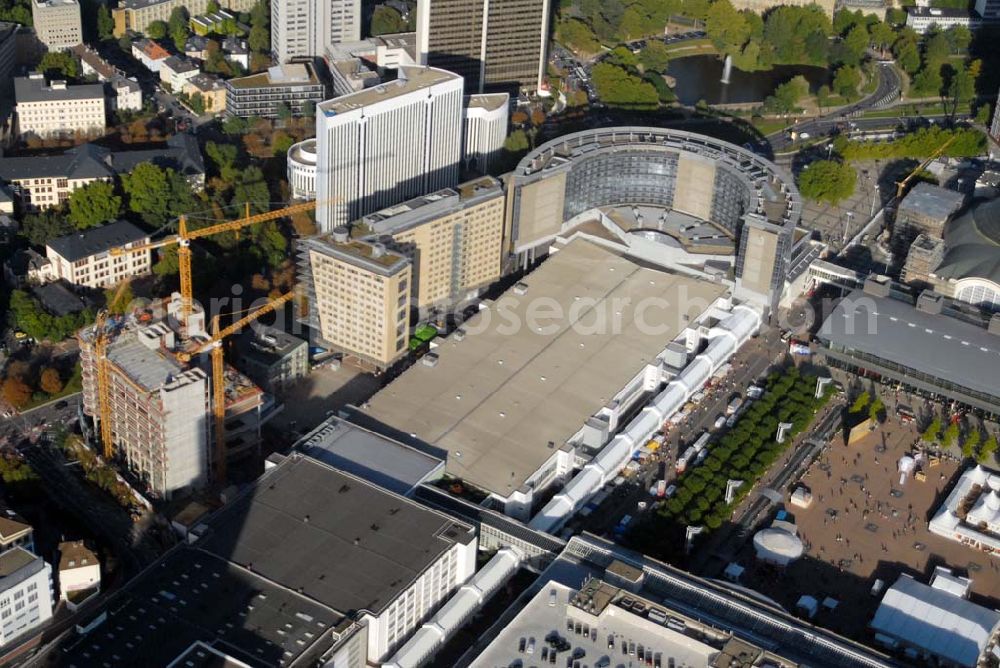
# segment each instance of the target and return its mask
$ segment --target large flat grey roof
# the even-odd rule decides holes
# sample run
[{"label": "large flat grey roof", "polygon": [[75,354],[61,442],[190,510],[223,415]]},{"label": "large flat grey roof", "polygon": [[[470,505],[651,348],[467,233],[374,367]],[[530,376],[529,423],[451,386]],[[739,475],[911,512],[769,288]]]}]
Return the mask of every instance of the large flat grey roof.
[{"label": "large flat grey roof", "polygon": [[103,84],[86,84],[68,85],[63,88],[54,88],[46,82],[44,78],[26,77],[18,77],[14,79],[15,89],[15,99],[17,103],[50,101],[51,102],[92,99],[104,99],[104,89]]},{"label": "large flat grey roof", "polygon": [[61,664],[76,666],[167,666],[199,640],[210,643],[219,651],[255,668],[296,665],[311,665],[334,644],[329,632],[344,620],[342,615],[301,594],[270,582],[260,576],[195,547],[185,546],[171,552],[130,583],[99,610],[92,611],[93,616],[103,611],[108,615],[105,621],[87,634],[68,634],[60,643]]},{"label": "large flat grey roof", "polygon": [[[515,288],[465,323],[466,337],[451,335],[432,351],[439,356],[435,367],[417,363],[370,400],[362,409],[376,420],[447,451],[447,472],[480,488],[505,497],[517,489],[648,364],[686,327],[685,314],[693,321],[726,290],[724,286],[652,269],[579,238],[554,254],[523,280],[528,290],[521,296]],[[553,330],[541,332],[528,328],[528,312],[556,305],[566,318],[535,317],[538,326]],[[651,327],[640,327],[637,305],[653,303],[642,316]],[[608,326],[594,327],[597,316],[607,319]],[[669,307],[656,307],[653,299],[667,299]],[[688,301],[684,314],[677,306]],[[524,326],[511,327],[511,318]]]},{"label": "large flat grey roof", "polygon": [[1000,336],[993,335],[983,328],[947,316],[926,313],[903,301],[871,295],[856,289],[835,307],[818,332],[820,338],[832,344],[904,366],[965,388],[995,396],[1000,395]]},{"label": "large flat grey roof", "polygon": [[964,194],[924,182],[920,182],[904,197],[899,206],[899,212],[912,212],[918,215],[935,219],[946,220],[963,206],[965,198]]},{"label": "large flat grey roof", "polygon": [[454,544],[474,540],[474,528],[307,457],[295,454],[261,477],[246,493],[207,521],[210,529],[199,545],[264,577],[346,615],[362,609],[378,614]]},{"label": "large flat grey roof", "polygon": [[112,248],[139,241],[150,236],[131,222],[120,220],[50,240],[47,245],[69,262],[74,262],[81,259],[109,251]]},{"label": "large flat grey roof", "polygon": [[434,475],[443,465],[443,461],[409,446],[336,417],[332,417],[303,439],[299,447],[305,454],[336,468],[365,479],[381,487],[405,496],[416,486]]}]

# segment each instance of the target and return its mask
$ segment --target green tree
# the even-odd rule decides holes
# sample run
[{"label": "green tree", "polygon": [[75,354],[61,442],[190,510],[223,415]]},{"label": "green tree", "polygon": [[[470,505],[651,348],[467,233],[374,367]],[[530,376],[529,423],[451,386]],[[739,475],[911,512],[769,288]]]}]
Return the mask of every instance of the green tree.
[{"label": "green tree", "polygon": [[844,45],[853,60],[854,64],[860,63],[863,59],[869,44],[870,38],[866,26],[862,25],[856,25],[849,31],[844,39]]},{"label": "green tree", "polygon": [[238,116],[229,116],[222,122],[222,128],[223,132],[230,136],[242,134],[246,133],[249,129],[249,124],[246,119]]},{"label": "green tree", "polygon": [[962,53],[967,51],[972,41],[972,34],[968,27],[960,25],[952,25],[943,33],[946,39],[952,53]]},{"label": "green tree", "polygon": [[941,443],[943,447],[948,448],[955,444],[959,435],[959,427],[957,423],[951,422],[944,430],[941,437]]},{"label": "green tree", "polygon": [[72,233],[76,228],[59,209],[50,209],[42,212],[26,214],[22,222],[20,234],[35,246],[44,246],[51,240]]},{"label": "green tree", "polygon": [[159,40],[165,38],[168,33],[168,24],[161,20],[157,20],[148,24],[145,33],[147,37],[153,40]]},{"label": "green tree", "polygon": [[913,94],[920,96],[934,96],[939,95],[944,84],[939,68],[930,66],[925,66],[914,76],[912,84]]},{"label": "green tree", "polygon": [[588,56],[597,53],[602,45],[588,24],[583,21],[573,18],[561,20],[556,24],[555,37],[558,42],[578,55]]},{"label": "green tree", "polygon": [[850,99],[856,96],[861,82],[861,72],[858,67],[851,65],[843,65],[836,71],[833,82],[833,88],[840,96]]},{"label": "green tree", "polygon": [[267,53],[270,49],[270,34],[268,29],[263,26],[255,25],[251,27],[248,38],[248,46],[252,51],[260,53]]},{"label": "green tree", "polygon": [[386,34],[391,34],[405,32],[408,26],[398,11],[386,5],[377,5],[372,15],[370,30],[371,35],[376,36]]},{"label": "green tree", "polygon": [[990,463],[996,453],[998,445],[996,435],[991,435],[981,444],[978,454],[978,461],[981,463]]},{"label": "green tree", "polygon": [[951,115],[954,116],[960,106],[967,104],[975,97],[975,80],[967,67],[962,67],[955,73],[950,82],[948,87],[947,94],[948,101],[951,105]]},{"label": "green tree", "polygon": [[609,106],[643,109],[655,108],[658,104],[659,98],[653,85],[630,73],[624,69],[608,63],[599,63],[592,68],[592,78],[596,92],[602,101]]},{"label": "green tree", "polygon": [[905,35],[897,40],[893,45],[892,50],[898,64],[907,74],[912,75],[917,72],[921,64],[919,48],[915,36]]},{"label": "green tree", "polygon": [[929,37],[924,44],[924,67],[937,69],[947,60],[951,52],[951,46],[948,39],[944,33],[938,32]]},{"label": "green tree", "polygon": [[113,39],[114,21],[108,6],[102,3],[98,6],[96,22],[98,37],[100,41],[108,41]]},{"label": "green tree", "polygon": [[209,0],[206,6],[206,13],[210,14],[218,12],[220,9],[219,1],[215,0]]},{"label": "green tree", "polygon": [[881,21],[872,25],[869,30],[871,41],[873,46],[884,52],[893,42],[895,38],[895,32],[888,23]]},{"label": "green tree", "polygon": [[190,34],[189,21],[189,15],[186,8],[182,7],[175,7],[171,13],[168,22],[168,28],[170,37],[178,51],[183,52],[185,44]]},{"label": "green tree", "polygon": [[751,28],[744,15],[736,10],[728,0],[715,0],[708,10],[706,19],[705,30],[708,36],[719,51],[725,54],[739,54],[750,36]]},{"label": "green tree", "polygon": [[316,105],[312,100],[308,100],[303,103],[302,113],[305,118],[314,118],[316,111]]},{"label": "green tree", "polygon": [[79,65],[75,57],[67,51],[48,51],[44,55],[39,63],[37,69],[50,77],[54,75],[61,76],[71,79],[74,79],[79,76]]},{"label": "green tree", "polygon": [[669,50],[664,43],[658,40],[648,40],[645,48],[642,49],[638,55],[638,62],[646,72],[663,72],[667,69],[670,59],[670,54]]},{"label": "green tree", "polygon": [[122,206],[122,198],[116,195],[112,184],[102,181],[94,181],[73,191],[69,198],[69,212],[68,217],[77,229],[87,229],[115,219],[121,214]]},{"label": "green tree", "polygon": [[772,95],[767,97],[764,102],[764,108],[773,113],[790,113],[796,110],[801,99],[809,93],[809,83],[803,76],[799,75],[778,86]]},{"label": "green tree", "polygon": [[977,447],[981,439],[980,433],[978,429],[972,427],[968,432],[962,441],[961,450],[964,458],[971,457],[977,453]]},{"label": "green tree", "polygon": [[812,163],[799,174],[799,188],[802,195],[809,199],[816,201],[824,201],[835,204],[853,194],[856,183],[856,173],[852,165],[831,160],[821,160]]},{"label": "green tree", "polygon": [[210,141],[205,145],[205,152],[215,166],[221,178],[228,184],[232,184],[237,175],[236,162],[238,155],[238,148],[233,144],[222,144]]},{"label": "green tree", "polygon": [[287,103],[281,102],[276,107],[276,113],[279,120],[287,121],[291,119],[293,115],[292,109]]},{"label": "green tree", "polygon": [[171,185],[166,171],[150,162],[142,162],[131,173],[122,175],[122,182],[123,188],[128,197],[128,207],[130,211],[138,214],[148,223],[159,226],[167,221],[171,205]]},{"label": "green tree", "polygon": [[819,87],[816,94],[817,104],[822,109],[825,107],[829,106],[829,100],[832,93],[831,88],[825,84]]},{"label": "green tree", "polygon": [[924,431],[921,437],[923,441],[930,443],[937,441],[941,430],[941,420],[935,416]]},{"label": "green tree", "polygon": [[850,413],[861,413],[864,409],[870,405],[872,397],[867,391],[864,391],[856,398],[849,410]]},{"label": "green tree", "polygon": [[275,156],[284,156],[295,142],[294,138],[280,131],[274,134],[272,138],[272,151]]},{"label": "green tree", "polygon": [[256,166],[251,166],[240,172],[234,184],[231,206],[242,212],[246,204],[249,204],[251,213],[263,213],[269,209],[270,197],[268,186],[261,169]]}]

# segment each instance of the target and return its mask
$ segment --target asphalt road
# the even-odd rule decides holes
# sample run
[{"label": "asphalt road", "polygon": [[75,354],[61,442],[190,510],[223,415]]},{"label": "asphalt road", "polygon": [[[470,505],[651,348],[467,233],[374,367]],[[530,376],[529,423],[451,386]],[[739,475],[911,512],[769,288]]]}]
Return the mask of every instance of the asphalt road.
[{"label": "asphalt road", "polygon": [[[828,134],[835,126],[847,122],[850,118],[859,128],[867,120],[877,121],[873,128],[884,127],[887,121],[892,125],[896,124],[896,119],[855,119],[851,118],[867,110],[881,106],[898,98],[901,83],[897,72],[891,64],[881,63],[878,68],[879,76],[879,83],[875,92],[854,104],[826,115],[800,122],[793,127],[798,134],[806,133],[814,137]],[[768,137],[775,155],[792,149],[793,141],[784,129]]]},{"label": "asphalt road", "polygon": [[[7,439],[14,441],[21,437],[28,438],[36,436],[49,426],[60,424],[69,426],[75,418],[77,413],[77,407],[81,399],[81,393],[77,392],[26,411],[12,417],[0,420],[0,445]],[[65,406],[60,409],[56,406],[62,406],[65,401]]]}]

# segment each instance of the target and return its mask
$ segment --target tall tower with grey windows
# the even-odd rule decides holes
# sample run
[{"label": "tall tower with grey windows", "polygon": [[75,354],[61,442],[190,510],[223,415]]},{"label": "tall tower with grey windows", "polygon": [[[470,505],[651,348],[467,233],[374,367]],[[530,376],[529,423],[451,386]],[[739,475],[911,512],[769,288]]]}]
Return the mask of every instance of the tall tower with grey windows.
[{"label": "tall tower with grey windows", "polygon": [[271,44],[272,56],[279,64],[297,58],[322,57],[328,45],[360,40],[361,34],[361,0],[271,0]]}]

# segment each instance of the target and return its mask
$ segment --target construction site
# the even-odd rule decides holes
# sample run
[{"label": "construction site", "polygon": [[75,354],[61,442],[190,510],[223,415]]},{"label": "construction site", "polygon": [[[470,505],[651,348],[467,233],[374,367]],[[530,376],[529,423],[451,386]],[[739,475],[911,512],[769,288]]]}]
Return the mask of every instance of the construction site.
[{"label": "construction site", "polygon": [[259,453],[261,426],[274,414],[275,402],[247,377],[225,363],[221,376],[224,427],[220,434],[215,428],[214,379],[210,357],[215,343],[205,328],[204,312],[195,305],[184,326],[179,318],[182,300],[178,293],[120,316],[108,316],[80,332],[84,412],[94,418],[98,432],[102,434],[105,456],[119,462],[153,498],[165,499],[221,478],[222,471],[216,470],[219,459],[234,460]]}]

